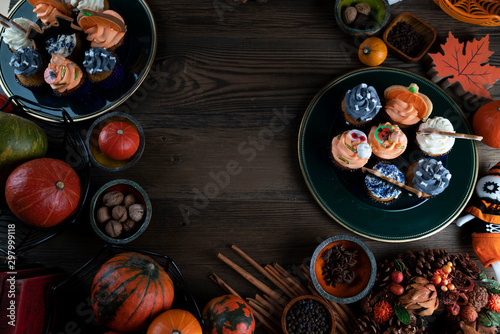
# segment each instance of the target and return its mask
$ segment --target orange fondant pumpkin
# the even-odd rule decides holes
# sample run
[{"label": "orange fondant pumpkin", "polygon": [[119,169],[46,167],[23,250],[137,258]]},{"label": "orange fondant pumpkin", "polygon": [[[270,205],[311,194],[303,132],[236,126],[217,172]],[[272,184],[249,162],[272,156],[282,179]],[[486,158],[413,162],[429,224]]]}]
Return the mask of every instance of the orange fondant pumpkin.
[{"label": "orange fondant pumpkin", "polygon": [[429,98],[424,94],[419,92],[419,88],[417,84],[412,84],[408,87],[398,85],[394,85],[387,88],[384,92],[384,96],[387,101],[394,99],[398,99],[411,105],[418,110],[418,117],[422,119],[427,119],[431,113],[433,109],[433,105]]},{"label": "orange fondant pumpkin", "polygon": [[179,309],[172,309],[158,315],[152,322],[148,328],[147,334],[202,334],[203,332],[200,324],[194,315],[187,311]]},{"label": "orange fondant pumpkin", "polygon": [[387,47],[385,43],[380,38],[374,37],[370,37],[363,41],[360,46],[358,52],[358,57],[362,63],[368,66],[377,66],[383,63],[387,56]]},{"label": "orange fondant pumpkin", "polygon": [[483,142],[487,145],[494,148],[500,148],[500,100],[496,100],[488,103],[479,108],[474,115],[473,120],[473,126],[474,132],[478,135],[483,136]]}]

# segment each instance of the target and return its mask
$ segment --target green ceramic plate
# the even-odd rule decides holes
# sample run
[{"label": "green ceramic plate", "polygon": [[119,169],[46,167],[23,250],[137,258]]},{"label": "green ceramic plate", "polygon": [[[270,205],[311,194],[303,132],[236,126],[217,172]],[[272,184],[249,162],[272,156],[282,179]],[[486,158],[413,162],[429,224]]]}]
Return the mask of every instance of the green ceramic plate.
[{"label": "green ceramic plate", "polygon": [[[19,85],[16,81],[13,70],[8,64],[12,53],[4,42],[0,40],[0,84],[7,96],[18,95],[45,106],[65,109],[75,122],[95,117],[117,107],[133,94],[139,87],[146,77],[150,70],[155,56],[157,44],[156,29],[152,13],[144,0],[123,1],[119,0],[109,0],[110,8],[116,11],[124,18],[128,31],[128,40],[126,41],[123,61],[126,72],[126,78],[120,88],[110,91],[105,91],[93,87],[91,100],[84,103],[75,104],[68,101],[64,98],[56,96],[48,89],[43,92],[33,92]],[[33,7],[25,0],[21,0],[13,7],[8,16],[10,19],[14,18],[23,17],[36,22],[37,18],[33,11]],[[60,112],[44,109],[43,114],[32,110],[26,110],[37,117],[51,121],[57,121],[61,119]],[[3,27],[0,32],[4,31]]]},{"label": "green ceramic plate", "polygon": [[[336,168],[330,156],[329,149],[332,138],[336,135],[352,128],[345,123],[340,107],[343,96],[347,90],[361,83],[366,83],[374,87],[382,99],[384,89],[395,84],[407,86],[414,82],[420,87],[420,91],[428,96],[435,105],[431,117],[440,116],[448,118],[458,133],[471,133],[470,127],[459,107],[448,95],[430,81],[408,71],[386,68],[371,68],[351,72],[335,80],[322,89],[311,102],[303,118],[299,134],[298,151],[301,168],[308,187],[320,206],[336,221],[353,232],[371,239],[388,242],[410,241],[423,238],[442,230],[456,218],[471,197],[477,177],[478,168],[476,144],[470,140],[457,139],[453,148],[446,156],[439,158],[450,171],[452,176],[449,187],[441,194],[433,198],[422,200],[404,191],[398,199],[387,205],[376,202],[370,199],[364,188],[364,174],[360,171],[347,172]],[[415,144],[415,128],[403,129],[408,138],[409,144],[404,154],[391,162],[405,172],[409,165],[424,156]],[[368,126],[360,129],[367,134],[371,126],[385,121],[383,108],[378,116]],[[367,167],[372,167],[375,162],[375,157],[368,162]]]}]

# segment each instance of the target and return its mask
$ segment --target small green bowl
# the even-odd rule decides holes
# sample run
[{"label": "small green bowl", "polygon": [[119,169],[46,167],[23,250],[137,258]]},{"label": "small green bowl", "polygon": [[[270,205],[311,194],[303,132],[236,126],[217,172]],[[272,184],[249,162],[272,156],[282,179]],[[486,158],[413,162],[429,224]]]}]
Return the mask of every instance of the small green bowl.
[{"label": "small green bowl", "polygon": [[[101,239],[111,244],[125,244],[134,240],[144,232],[148,226],[151,219],[152,211],[151,203],[147,194],[136,182],[124,179],[118,179],[109,182],[102,186],[94,195],[90,204],[90,219],[92,228]],[[118,190],[125,194],[133,194],[136,198],[138,203],[142,204],[145,208],[145,215],[134,230],[127,232],[122,232],[119,237],[113,238],[106,234],[105,229],[106,224],[102,224],[97,222],[96,214],[98,209],[102,206],[102,199],[105,193],[116,190]]]},{"label": "small green bowl", "polygon": [[[145,138],[143,129],[139,123],[134,117],[122,112],[112,112],[106,114],[95,120],[88,130],[86,138],[86,143],[92,164],[103,170],[110,172],[114,172],[121,171],[130,167],[136,163],[142,156],[145,146]],[[99,134],[106,125],[116,121],[128,123],[135,127],[139,134],[140,138],[140,143],[136,153],[128,159],[124,160],[115,160],[108,157],[102,153],[99,147]]]},{"label": "small green bowl", "polygon": [[[388,23],[390,18],[390,6],[387,0],[336,0],[335,5],[335,18],[338,25],[346,34],[353,36],[367,36],[365,37],[373,36],[379,33],[381,29],[385,27]],[[345,8],[349,6],[353,6],[358,3],[365,3],[371,6],[371,12],[368,18],[367,29],[356,29],[345,24],[342,19]]]}]

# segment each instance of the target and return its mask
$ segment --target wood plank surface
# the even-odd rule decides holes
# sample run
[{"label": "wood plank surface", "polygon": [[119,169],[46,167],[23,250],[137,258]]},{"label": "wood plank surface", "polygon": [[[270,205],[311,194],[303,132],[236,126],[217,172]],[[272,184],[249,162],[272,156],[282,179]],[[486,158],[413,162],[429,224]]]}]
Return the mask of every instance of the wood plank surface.
[{"label": "wood plank surface", "polygon": [[[200,305],[224,292],[207,277],[214,271],[243,296],[253,297],[257,290],[217,259],[216,254],[221,252],[252,273],[257,273],[229,248],[234,243],[262,264],[277,262],[290,269],[307,262],[315,248],[325,238],[339,234],[356,235],[331,219],[314,200],[302,176],[297,156],[297,145],[300,122],[309,102],[322,87],[340,75],[362,67],[356,55],[359,39],[345,35],[335,24],[332,0],[270,0],[263,4],[250,0],[245,4],[233,3],[229,0],[147,0],[155,16],[158,33],[158,48],[152,76],[161,83],[144,86],[128,102],[118,109],[129,113],[140,121],[146,136],[146,149],[140,161],[130,169],[115,174],[93,169],[90,197],[105,182],[120,178],[130,179],[139,183],[149,195],[153,205],[153,218],[147,231],[128,246],[159,252],[172,257],[187,279]],[[76,270],[105,244],[91,230],[88,215],[84,213],[76,226],[24,255],[26,261],[59,266],[70,272]],[[496,52],[490,59],[490,64],[500,67],[500,29],[470,25],[451,18],[431,0],[404,0],[391,7],[392,16],[406,10],[423,19],[438,31],[438,39],[431,51],[436,52],[450,30],[462,40],[490,35],[491,49]],[[477,260],[472,250],[469,231],[451,224],[442,231],[422,240],[403,243],[385,243],[360,237],[373,251],[378,259],[392,257],[408,249],[443,248],[452,253],[469,253]],[[480,177],[500,159],[500,152],[478,142]],[[278,113],[282,116],[283,127],[257,149],[249,145],[264,129],[268,129]],[[423,63],[407,64],[390,54],[383,66],[401,68],[425,76],[428,67]],[[214,187],[214,175],[220,175],[235,161],[240,168],[238,173],[223,181],[225,187]],[[461,106],[465,114],[470,118],[479,105]],[[207,190],[213,194],[213,198],[203,201],[196,195]],[[500,98],[500,83],[490,90],[496,99]],[[84,134],[91,122],[80,122],[77,126]]]}]

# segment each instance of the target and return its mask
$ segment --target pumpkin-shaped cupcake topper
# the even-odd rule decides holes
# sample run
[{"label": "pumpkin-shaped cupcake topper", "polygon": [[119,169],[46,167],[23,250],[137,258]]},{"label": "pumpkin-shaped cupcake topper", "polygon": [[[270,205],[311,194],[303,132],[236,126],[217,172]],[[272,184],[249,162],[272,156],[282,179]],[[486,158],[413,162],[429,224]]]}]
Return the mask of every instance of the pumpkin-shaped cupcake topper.
[{"label": "pumpkin-shaped cupcake topper", "polygon": [[60,15],[70,16],[71,12],[69,8],[63,0],[27,0],[31,5],[35,7],[33,11],[36,13],[38,18],[45,24],[53,24],[55,21],[55,16]]},{"label": "pumpkin-shaped cupcake topper", "polygon": [[98,12],[89,10],[85,10],[80,12],[77,19],[78,23],[84,31],[96,26],[107,26],[112,29],[119,32],[126,32],[127,29],[123,19],[116,12],[109,10],[102,12]]},{"label": "pumpkin-shaped cupcake topper", "polygon": [[424,94],[419,92],[419,88],[417,84],[412,84],[408,87],[398,85],[394,85],[387,88],[384,92],[385,99],[388,101],[394,99],[398,99],[413,106],[418,112],[418,117],[425,121],[430,115],[433,109],[433,105],[429,98]]}]

